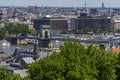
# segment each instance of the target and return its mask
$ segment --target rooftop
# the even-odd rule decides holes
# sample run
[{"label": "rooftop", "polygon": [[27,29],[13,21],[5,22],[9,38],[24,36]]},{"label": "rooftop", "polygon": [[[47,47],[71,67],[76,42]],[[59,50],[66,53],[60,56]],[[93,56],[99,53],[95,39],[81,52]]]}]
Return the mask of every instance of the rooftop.
[{"label": "rooftop", "polygon": [[26,62],[28,64],[30,64],[34,62],[34,60],[30,57],[25,57],[27,58],[22,58],[22,60]]}]

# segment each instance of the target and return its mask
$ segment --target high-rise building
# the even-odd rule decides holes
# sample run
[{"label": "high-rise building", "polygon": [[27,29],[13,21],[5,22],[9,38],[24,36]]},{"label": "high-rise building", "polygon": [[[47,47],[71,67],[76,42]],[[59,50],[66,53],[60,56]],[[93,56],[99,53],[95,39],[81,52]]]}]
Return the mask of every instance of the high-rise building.
[{"label": "high-rise building", "polygon": [[104,8],[104,3],[102,3],[102,8]]}]

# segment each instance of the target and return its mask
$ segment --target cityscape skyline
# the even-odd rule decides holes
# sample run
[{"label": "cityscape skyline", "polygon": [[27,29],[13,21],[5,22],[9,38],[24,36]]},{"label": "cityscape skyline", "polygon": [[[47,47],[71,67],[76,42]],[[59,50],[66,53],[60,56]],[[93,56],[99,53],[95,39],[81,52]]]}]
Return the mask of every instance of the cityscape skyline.
[{"label": "cityscape skyline", "polygon": [[120,3],[119,5],[120,1],[118,0],[116,0],[112,1],[114,0],[109,0],[109,3],[108,0],[98,0],[100,1],[96,0],[75,0],[77,1],[71,0],[0,0],[0,6],[35,6],[33,5],[42,6],[44,7],[45,6],[49,6],[53,7],[51,6],[56,7],[86,7],[84,6],[89,7],[101,7],[103,2],[104,4],[104,6],[107,7],[120,7]]}]

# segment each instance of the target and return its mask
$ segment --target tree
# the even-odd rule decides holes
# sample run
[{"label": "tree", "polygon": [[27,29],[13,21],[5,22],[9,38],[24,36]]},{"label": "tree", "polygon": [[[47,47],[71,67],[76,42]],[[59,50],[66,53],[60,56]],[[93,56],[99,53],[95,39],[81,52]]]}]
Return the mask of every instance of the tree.
[{"label": "tree", "polygon": [[8,79],[6,80],[21,80],[23,79],[19,76],[21,75],[15,74],[8,74]]},{"label": "tree", "polygon": [[31,29],[30,28],[29,33],[34,36],[37,35],[37,32],[35,28]]},{"label": "tree", "polygon": [[27,35],[25,34],[29,33],[28,25],[22,24],[18,24],[20,23],[15,24],[9,23],[10,24],[6,24],[5,27],[9,34],[20,34],[21,33],[23,35]]},{"label": "tree", "polygon": [[115,80],[117,76],[115,75],[116,71],[116,55],[114,53],[110,52],[106,52],[102,49],[100,49],[96,46],[89,46],[87,49],[88,53],[87,51],[88,54],[87,54],[92,62],[92,64],[95,64],[95,68],[96,67],[98,72],[96,78],[97,76],[97,80]]},{"label": "tree", "polygon": [[91,45],[86,48],[82,45],[80,43],[74,42],[65,42],[64,46],[61,46],[60,48],[60,52],[55,52],[50,56],[48,56],[39,61],[36,62],[32,64],[29,68],[29,74],[31,79],[34,80],[115,80],[116,78],[116,74],[115,76],[116,70],[116,58],[115,54],[114,54],[110,52],[106,52],[95,45]]},{"label": "tree", "polygon": [[5,69],[5,68],[0,67],[0,80],[8,80],[6,79],[7,77],[7,73]]},{"label": "tree", "polygon": [[6,35],[6,31],[7,32],[5,28],[0,28],[0,40],[5,39]]},{"label": "tree", "polygon": [[120,52],[117,57],[116,66],[116,70],[117,80],[120,80]]},{"label": "tree", "polygon": [[0,68],[0,80],[30,80],[29,77],[30,76],[23,78],[18,74],[16,74],[8,73],[5,68],[1,67]]}]

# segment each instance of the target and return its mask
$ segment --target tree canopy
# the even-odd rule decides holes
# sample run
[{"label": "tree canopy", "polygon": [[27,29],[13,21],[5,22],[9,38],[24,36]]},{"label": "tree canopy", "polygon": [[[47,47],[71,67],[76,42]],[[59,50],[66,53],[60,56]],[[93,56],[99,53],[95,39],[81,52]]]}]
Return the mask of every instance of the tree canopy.
[{"label": "tree canopy", "polygon": [[22,24],[18,24],[20,23],[15,24],[9,23],[10,24],[6,24],[5,27],[9,34],[18,34],[27,35],[25,34],[29,33],[28,25]]},{"label": "tree canopy", "polygon": [[1,67],[0,68],[0,80],[31,80],[27,77],[23,78],[19,76],[21,75],[18,74],[12,74],[7,72],[5,68]]},{"label": "tree canopy", "polygon": [[91,45],[86,48],[82,45],[80,43],[74,42],[65,42],[64,46],[61,46],[60,49],[62,51],[58,52],[54,52],[51,56],[48,56],[39,61],[36,62],[31,65],[29,69],[30,77],[33,80],[116,80],[117,78],[116,70],[116,66],[117,58],[115,54],[111,52],[106,52],[95,45]]},{"label": "tree canopy", "polygon": [[0,40],[5,39],[6,34],[7,30],[6,29],[2,27],[1,29],[0,27]]}]

